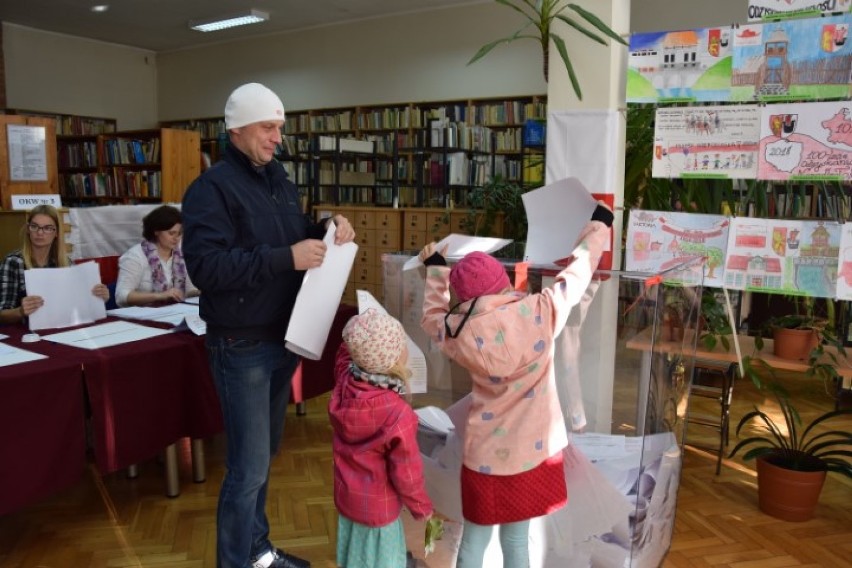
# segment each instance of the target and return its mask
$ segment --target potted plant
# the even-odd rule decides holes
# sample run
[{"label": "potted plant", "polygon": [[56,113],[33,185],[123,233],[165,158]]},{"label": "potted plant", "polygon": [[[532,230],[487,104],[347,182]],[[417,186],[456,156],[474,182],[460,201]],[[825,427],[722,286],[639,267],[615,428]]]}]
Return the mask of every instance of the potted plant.
[{"label": "potted plant", "polygon": [[[549,57],[551,40],[556,47],[565,66],[574,91],[578,99],[582,100],[581,90],[563,38],[552,31],[552,26],[557,20],[563,22],[575,30],[601,45],[608,45],[605,36],[627,46],[625,41],[594,14],[573,3],[564,4],[561,0],[494,0],[498,3],[518,12],[526,19],[526,23],[511,35],[491,42],[481,47],[468,63],[470,65],[483,57],[500,44],[508,44],[519,39],[531,39],[540,43],[542,50],[544,80],[548,82]],[[575,17],[570,17],[572,11]]]},{"label": "potted plant", "polygon": [[827,473],[834,472],[852,478],[852,436],[847,425],[844,429],[818,431],[816,427],[843,416],[852,416],[852,409],[844,409],[827,412],[813,419],[803,430],[800,416],[787,397],[776,390],[775,394],[784,420],[783,425],[769,414],[757,408],[743,416],[735,430],[738,437],[745,426],[754,423],[760,428],[757,433],[740,441],[730,452],[729,458],[746,449],[743,460],[757,459],[758,491],[760,510],[772,516],[789,521],[805,521],[813,516]]}]

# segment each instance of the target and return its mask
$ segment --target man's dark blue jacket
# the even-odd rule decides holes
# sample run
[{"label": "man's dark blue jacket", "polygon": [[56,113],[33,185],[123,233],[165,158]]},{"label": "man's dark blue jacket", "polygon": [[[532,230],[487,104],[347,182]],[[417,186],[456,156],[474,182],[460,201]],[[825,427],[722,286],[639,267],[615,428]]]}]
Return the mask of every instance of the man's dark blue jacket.
[{"label": "man's dark blue jacket", "polygon": [[184,233],[182,248],[189,274],[194,284],[201,290],[200,313],[210,335],[238,339],[284,340],[291,312],[305,272],[294,269],[291,245],[308,238],[322,238],[325,232],[323,224],[316,224],[302,212],[297,188],[289,179],[280,163],[273,161],[261,167],[254,166],[244,154],[229,143],[222,159],[205,172],[190,185],[183,199],[182,218]]}]

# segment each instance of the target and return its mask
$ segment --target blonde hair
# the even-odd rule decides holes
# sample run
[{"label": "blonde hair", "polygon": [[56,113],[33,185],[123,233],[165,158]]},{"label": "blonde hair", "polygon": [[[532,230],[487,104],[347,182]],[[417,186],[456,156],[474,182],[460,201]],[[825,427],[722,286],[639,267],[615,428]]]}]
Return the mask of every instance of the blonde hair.
[{"label": "blonde hair", "polygon": [[28,212],[26,223],[21,229],[22,247],[21,246],[22,255],[26,269],[36,268],[36,266],[33,260],[33,252],[32,243],[30,239],[28,226],[36,215],[44,215],[50,217],[54,222],[56,226],[56,232],[48,254],[48,263],[58,267],[65,267],[69,265],[68,259],[65,253],[64,231],[62,226],[61,217],[57,209],[50,205],[43,204],[35,207]]},{"label": "blonde hair", "polygon": [[405,386],[405,399],[410,402],[411,398],[410,378],[412,373],[407,364],[402,362],[402,358],[400,358],[387,370],[382,373],[382,374],[394,377],[402,380]]}]

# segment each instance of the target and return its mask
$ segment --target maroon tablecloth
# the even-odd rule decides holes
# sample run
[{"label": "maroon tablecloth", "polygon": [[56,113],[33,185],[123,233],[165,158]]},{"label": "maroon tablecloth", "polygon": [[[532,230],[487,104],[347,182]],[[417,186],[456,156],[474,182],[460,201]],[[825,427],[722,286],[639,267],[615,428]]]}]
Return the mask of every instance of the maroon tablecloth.
[{"label": "maroon tablecloth", "polygon": [[[24,330],[18,328],[18,333],[6,331],[12,338],[10,343],[59,359],[76,361],[83,366],[85,385],[91,412],[96,463],[101,473],[109,473],[153,457],[169,445],[184,437],[207,438],[223,430],[220,407],[207,360],[203,338],[187,332],[177,332],[96,350],[80,349],[43,340],[36,343],[21,344],[16,340]],[[52,334],[49,329],[39,332],[43,337]],[[116,320],[109,318],[100,323]]]},{"label": "maroon tablecloth", "polygon": [[[0,367],[0,516],[38,501],[54,493],[71,486],[79,480],[86,468],[84,398],[81,366],[79,362],[58,358],[49,358],[30,362]],[[0,326],[0,331],[6,332],[7,328]]]}]

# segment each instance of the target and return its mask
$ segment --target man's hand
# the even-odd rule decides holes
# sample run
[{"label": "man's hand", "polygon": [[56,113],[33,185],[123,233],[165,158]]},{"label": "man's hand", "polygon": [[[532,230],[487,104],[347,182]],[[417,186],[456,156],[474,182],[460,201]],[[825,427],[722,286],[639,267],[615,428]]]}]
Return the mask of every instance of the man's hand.
[{"label": "man's hand", "polygon": [[[326,251],[326,246],[323,241],[316,239],[307,239],[290,246],[295,270],[305,270],[320,266],[323,262]],[[352,231],[352,238],[354,238],[354,231]],[[339,233],[340,228],[336,229]],[[349,228],[351,231],[351,224]]]},{"label": "man's hand", "polygon": [[335,238],[335,244],[340,245],[353,241],[356,234],[354,229],[348,219],[340,214],[336,214],[332,219],[336,225]]}]

